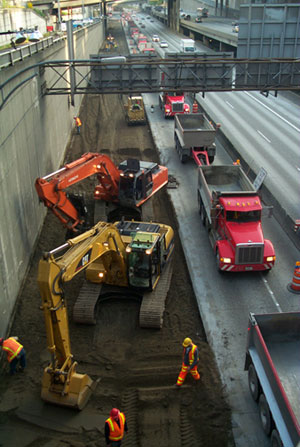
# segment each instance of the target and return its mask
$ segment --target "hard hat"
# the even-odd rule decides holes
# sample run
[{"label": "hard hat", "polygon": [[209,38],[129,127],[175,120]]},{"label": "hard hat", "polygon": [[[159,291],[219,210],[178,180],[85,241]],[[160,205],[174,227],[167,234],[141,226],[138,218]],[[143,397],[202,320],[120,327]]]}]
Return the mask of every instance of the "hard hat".
[{"label": "hard hat", "polygon": [[114,419],[118,418],[120,414],[120,410],[116,408],[113,408],[110,413],[110,417],[114,418]]},{"label": "hard hat", "polygon": [[183,346],[184,347],[188,347],[191,343],[192,345],[192,341],[191,338],[185,338],[182,344]]},{"label": "hard hat", "polygon": [[0,345],[2,345],[4,340],[3,338],[0,338]]}]

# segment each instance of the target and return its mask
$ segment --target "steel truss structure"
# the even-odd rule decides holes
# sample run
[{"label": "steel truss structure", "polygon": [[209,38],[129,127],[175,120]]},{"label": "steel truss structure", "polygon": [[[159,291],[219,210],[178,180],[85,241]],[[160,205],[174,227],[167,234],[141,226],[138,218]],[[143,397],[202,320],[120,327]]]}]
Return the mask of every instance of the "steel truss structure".
[{"label": "steel truss structure", "polygon": [[106,57],[99,55],[95,56],[91,55],[89,60],[69,60],[45,61],[27,68],[17,73],[0,85],[0,110],[4,105],[9,97],[22,85],[34,78],[38,78],[38,83],[41,95],[70,95],[72,103],[75,94],[121,94],[148,93],[179,90],[186,92],[199,93],[225,91],[255,90],[268,94],[269,91],[291,90],[300,91],[300,59],[238,59],[232,58],[231,53],[221,53],[213,55],[184,56],[180,54],[168,54],[165,59],[143,56],[132,56]]}]

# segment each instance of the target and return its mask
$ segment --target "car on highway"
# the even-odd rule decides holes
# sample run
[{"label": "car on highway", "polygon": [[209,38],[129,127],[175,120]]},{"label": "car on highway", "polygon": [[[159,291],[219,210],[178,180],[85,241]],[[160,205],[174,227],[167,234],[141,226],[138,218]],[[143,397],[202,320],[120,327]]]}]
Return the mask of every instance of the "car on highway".
[{"label": "car on highway", "polygon": [[200,17],[196,17],[195,20],[196,23],[202,23],[202,18]]},{"label": "car on highway", "polygon": [[163,48],[167,48],[168,46],[168,42],[164,41],[161,41],[160,43],[160,47]]},{"label": "car on highway", "polygon": [[153,35],[152,37],[152,41],[155,42],[159,42],[160,40],[159,36],[157,35]]}]

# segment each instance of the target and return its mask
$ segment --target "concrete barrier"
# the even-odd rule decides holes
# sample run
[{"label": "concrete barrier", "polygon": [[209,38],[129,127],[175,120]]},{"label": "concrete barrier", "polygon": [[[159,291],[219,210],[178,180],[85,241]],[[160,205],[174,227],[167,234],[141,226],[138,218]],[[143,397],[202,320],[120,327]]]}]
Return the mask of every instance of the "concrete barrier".
[{"label": "concrete barrier", "polygon": [[[27,272],[31,257],[42,226],[46,211],[44,205],[40,204],[34,186],[35,179],[55,170],[59,167],[63,160],[73,123],[73,116],[78,114],[83,95],[75,95],[75,107],[71,106],[68,95],[43,96],[41,92],[42,82],[52,83],[55,74],[47,71],[42,77],[38,76],[26,82],[13,93],[0,112],[0,188],[1,202],[0,225],[0,336],[6,336],[20,289]],[[65,60],[68,56],[66,39],[61,39],[52,46],[13,66],[0,70],[0,85],[24,68],[46,60]],[[75,59],[88,59],[90,54],[97,53],[104,39],[103,23],[79,30],[74,36]],[[19,82],[16,78],[15,85]]]}]

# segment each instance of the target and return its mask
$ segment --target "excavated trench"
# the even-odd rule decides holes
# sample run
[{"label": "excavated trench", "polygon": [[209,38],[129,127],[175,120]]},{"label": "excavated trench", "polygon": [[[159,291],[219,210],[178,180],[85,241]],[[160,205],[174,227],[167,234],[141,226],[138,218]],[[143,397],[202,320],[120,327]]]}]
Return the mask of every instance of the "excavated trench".
[{"label": "excavated trench", "polygon": [[[37,282],[37,268],[42,252],[51,250],[63,243],[65,239],[65,232],[58,220],[48,212],[24,287],[20,294],[17,310],[11,333],[19,336],[26,349],[28,364],[25,372],[12,378],[7,373],[7,369],[2,372],[0,387],[0,445],[6,447],[64,446],[99,447],[105,445],[104,432],[104,422],[113,406],[119,407],[127,417],[129,432],[122,445],[136,447],[178,446],[217,447],[233,446],[231,431],[231,414],[225,398],[213,354],[207,342],[177,231],[177,224],[166,187],[150,200],[155,221],[171,225],[175,231],[175,247],[173,275],[166,303],[162,328],[158,330],[139,328],[140,301],[117,298],[101,302],[97,313],[95,326],[88,326],[74,323],[72,316],[74,305],[84,279],[81,273],[64,286],[67,303],[72,353],[78,364],[78,371],[87,373],[94,379],[100,378],[100,382],[82,413],[41,403],[40,397],[42,372],[48,361],[46,333],[43,314],[40,308],[40,297]],[[73,134],[66,152],[66,163],[76,159],[86,152],[101,152],[110,156],[116,164],[129,157],[137,157],[143,160],[159,162],[157,153],[148,126],[126,126],[121,99],[117,94],[85,97],[80,112],[82,131],[80,136]],[[195,385],[192,378],[188,377],[182,389],[176,390],[175,385],[181,365],[182,341],[188,335],[198,345],[200,352],[199,371],[202,379]],[[119,22],[108,25],[118,44],[118,54],[126,50],[124,37]],[[78,186],[78,191],[92,196],[95,180],[90,178]]]}]

